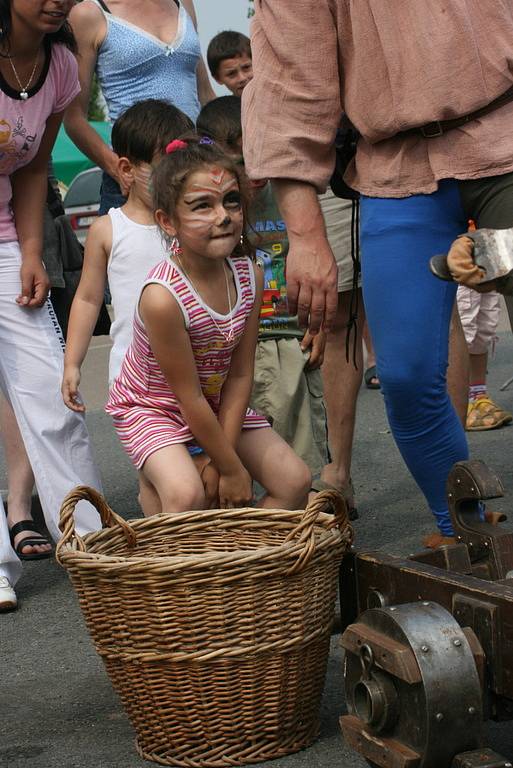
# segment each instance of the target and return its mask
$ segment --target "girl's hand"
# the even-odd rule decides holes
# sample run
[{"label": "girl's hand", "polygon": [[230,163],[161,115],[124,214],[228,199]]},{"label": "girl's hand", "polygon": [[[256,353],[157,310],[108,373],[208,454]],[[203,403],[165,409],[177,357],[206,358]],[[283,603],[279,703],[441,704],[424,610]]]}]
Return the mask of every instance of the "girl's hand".
[{"label": "girl's hand", "polygon": [[20,271],[21,287],[21,294],[16,298],[16,302],[20,305],[29,308],[41,307],[47,299],[50,287],[49,279],[43,264],[40,259],[34,258],[28,258],[23,260]]},{"label": "girl's hand", "polygon": [[79,367],[65,366],[61,387],[61,391],[64,403],[70,410],[81,413],[85,412],[85,407],[78,389],[80,384],[81,376]]},{"label": "girl's hand", "polygon": [[301,342],[301,348],[303,352],[310,350],[310,357],[306,367],[310,370],[318,369],[322,365],[324,358],[324,353],[326,342],[326,333],[321,329],[317,335],[313,336],[307,330]]},{"label": "girl's hand", "polygon": [[200,472],[200,476],[204,487],[206,509],[215,509],[219,507],[219,483],[220,477],[219,473],[210,460],[209,460]]},{"label": "girl's hand", "polygon": [[249,506],[253,499],[253,494],[252,481],[251,477],[244,467],[240,464],[240,468],[234,474],[221,474],[219,480],[219,495],[220,507],[224,509]]}]

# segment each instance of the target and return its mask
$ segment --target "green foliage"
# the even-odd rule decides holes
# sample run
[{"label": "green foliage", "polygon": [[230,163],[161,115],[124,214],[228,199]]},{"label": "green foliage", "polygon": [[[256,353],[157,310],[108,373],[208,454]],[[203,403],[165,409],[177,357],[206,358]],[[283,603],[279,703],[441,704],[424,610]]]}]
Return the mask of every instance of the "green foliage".
[{"label": "green foliage", "polygon": [[88,112],[88,119],[94,121],[105,121],[105,112],[100,88],[96,76],[93,76]]},{"label": "green foliage", "polygon": [[250,18],[255,15],[254,2],[254,0],[249,0],[249,5],[247,13],[248,18]]}]

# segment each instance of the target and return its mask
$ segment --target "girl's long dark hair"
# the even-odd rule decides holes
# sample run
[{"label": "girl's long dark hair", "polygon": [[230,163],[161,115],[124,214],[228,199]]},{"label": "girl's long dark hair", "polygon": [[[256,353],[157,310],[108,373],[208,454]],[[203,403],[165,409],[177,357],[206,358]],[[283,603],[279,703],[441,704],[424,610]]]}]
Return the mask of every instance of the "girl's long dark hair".
[{"label": "girl's long dark hair", "polygon": [[[12,26],[11,11],[11,0],[0,0],[0,44],[8,51],[10,47],[10,39]],[[45,36],[45,42],[51,45],[55,43],[61,43],[74,53],[77,53],[77,44],[70,24],[66,21],[60,29],[56,32]]]}]

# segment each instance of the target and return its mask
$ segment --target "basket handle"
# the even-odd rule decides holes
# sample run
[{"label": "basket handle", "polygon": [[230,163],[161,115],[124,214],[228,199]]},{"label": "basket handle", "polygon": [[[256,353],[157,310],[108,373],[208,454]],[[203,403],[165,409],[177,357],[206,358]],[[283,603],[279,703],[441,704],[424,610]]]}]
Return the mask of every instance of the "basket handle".
[{"label": "basket handle", "polygon": [[63,534],[56,547],[56,559],[61,562],[59,556],[64,547],[71,542],[75,543],[77,551],[86,552],[86,546],[82,538],[75,531],[74,511],[77,504],[83,500],[90,502],[99,513],[103,527],[113,528],[117,525],[121,528],[129,547],[134,547],[136,543],[136,534],[132,527],[109,507],[102,494],[89,486],[79,486],[67,494],[61,506],[59,528]]},{"label": "basket handle", "polygon": [[300,523],[287,535],[285,542],[298,538],[298,543],[303,545],[297,560],[288,573],[295,573],[304,568],[314,555],[316,546],[314,528],[320,513],[333,513],[333,521],[329,524],[329,528],[338,527],[343,533],[348,543],[352,543],[353,535],[353,529],[349,522],[348,507],[347,502],[343,495],[335,490],[326,490],[318,493],[315,497],[307,506]]}]

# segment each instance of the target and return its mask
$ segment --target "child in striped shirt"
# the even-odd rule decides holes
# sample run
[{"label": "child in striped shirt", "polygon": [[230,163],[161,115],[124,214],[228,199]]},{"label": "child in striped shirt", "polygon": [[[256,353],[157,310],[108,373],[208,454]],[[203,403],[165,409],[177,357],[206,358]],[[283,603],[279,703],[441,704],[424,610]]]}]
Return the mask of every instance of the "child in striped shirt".
[{"label": "child in striped shirt", "polygon": [[207,508],[244,506],[252,501],[252,479],[260,483],[267,492],[259,505],[291,509],[304,508],[311,479],[307,466],[270,427],[267,420],[248,407],[253,380],[253,368],[263,287],[263,273],[252,262],[243,232],[245,201],[241,172],[235,163],[207,140],[193,136],[169,143],[166,156],[154,170],[151,183],[157,224],[170,244],[169,255],[151,271],[143,286],[135,316],[133,339],[110,393],[107,408],[122,443],[140,473],[145,515]]}]

